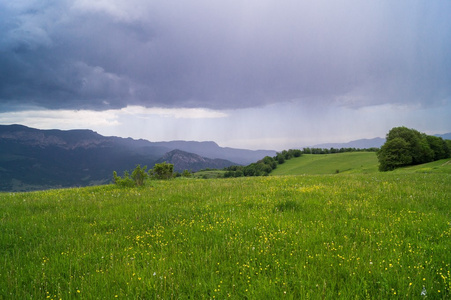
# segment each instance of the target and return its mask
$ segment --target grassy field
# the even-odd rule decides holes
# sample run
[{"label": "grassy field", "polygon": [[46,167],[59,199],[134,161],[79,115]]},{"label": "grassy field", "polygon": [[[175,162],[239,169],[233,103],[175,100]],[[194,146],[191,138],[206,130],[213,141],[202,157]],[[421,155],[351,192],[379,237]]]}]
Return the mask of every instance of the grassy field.
[{"label": "grassy field", "polygon": [[222,170],[208,170],[204,171],[199,171],[194,173],[193,176],[195,178],[209,179],[216,178],[223,178],[226,171]]},{"label": "grassy field", "polygon": [[392,172],[397,173],[442,173],[451,174],[451,159],[445,159],[436,161],[430,163],[407,167],[396,169]]},{"label": "grassy field", "polygon": [[88,188],[55,190],[27,193],[0,193],[0,299],[110,299],[114,298],[143,299],[270,299],[388,299],[421,298],[421,292],[426,291],[428,299],[450,299],[451,293],[451,175],[446,173],[389,173],[263,177],[223,179],[183,179],[149,182],[148,187],[137,189],[121,189],[111,185]]},{"label": "grassy field", "polygon": [[[370,174],[379,173],[378,168],[378,162],[376,153],[372,152],[349,152],[347,153],[325,154],[305,154],[298,158],[293,158],[278,166],[269,174],[274,176],[287,175],[311,175],[334,174]],[[445,159],[425,164],[397,169],[392,172],[397,173],[444,173],[451,174],[451,159]]]},{"label": "grassy field", "polygon": [[286,161],[271,172],[271,175],[282,175],[325,174],[348,173],[373,173],[378,172],[378,160],[375,152],[344,152],[346,153],[324,154],[304,154],[300,157],[291,159]]}]

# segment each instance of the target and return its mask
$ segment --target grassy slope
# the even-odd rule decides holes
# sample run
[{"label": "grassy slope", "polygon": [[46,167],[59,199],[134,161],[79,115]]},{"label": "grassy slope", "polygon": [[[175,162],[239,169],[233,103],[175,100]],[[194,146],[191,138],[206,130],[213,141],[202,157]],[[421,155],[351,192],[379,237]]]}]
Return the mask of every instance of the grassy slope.
[{"label": "grassy slope", "polygon": [[298,158],[295,158],[288,160],[283,164],[278,166],[270,175],[291,175],[314,174],[335,174],[338,169],[340,173],[373,173],[378,171],[378,163],[376,155],[374,152],[351,152],[347,153],[325,154],[305,154]]},{"label": "grassy slope", "polygon": [[392,172],[397,173],[444,173],[451,174],[451,159],[445,159],[441,160],[425,164],[424,164],[397,169]]},{"label": "grassy slope", "polygon": [[[311,175],[336,174],[338,169],[340,174],[348,174],[352,173],[367,174],[378,173],[378,162],[376,153],[372,152],[352,152],[348,153],[303,155],[301,157],[291,159],[280,165],[270,175]],[[429,172],[447,173],[451,174],[451,159],[446,159],[425,164],[397,169],[392,172],[399,173],[431,173]]]},{"label": "grassy slope", "polygon": [[194,173],[193,177],[196,178],[209,179],[216,178],[220,178],[224,177],[224,175],[225,171],[221,170],[212,170],[208,171],[199,171]]},{"label": "grassy slope", "polygon": [[140,189],[119,189],[113,186],[24,193],[0,193],[0,299],[59,298],[102,299],[122,298],[135,299],[201,299],[205,298],[264,299],[366,299],[419,298],[424,286],[430,299],[449,299],[451,292],[451,175],[440,173],[376,173],[366,174],[264,177],[202,180],[186,179],[153,182],[151,186]]}]

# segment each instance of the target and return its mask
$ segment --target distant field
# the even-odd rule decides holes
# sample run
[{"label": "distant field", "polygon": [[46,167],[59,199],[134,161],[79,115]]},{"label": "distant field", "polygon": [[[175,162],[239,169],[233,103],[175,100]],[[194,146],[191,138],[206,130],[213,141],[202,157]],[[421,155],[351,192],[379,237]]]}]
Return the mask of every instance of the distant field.
[{"label": "distant field", "polygon": [[[222,179],[178,179],[167,181],[152,181],[147,187],[136,189],[121,189],[111,185],[87,188],[54,190],[26,193],[0,193],[0,299],[274,299],[421,299],[426,292],[428,299],[451,299],[451,175],[445,172],[439,173],[398,172],[359,174],[344,174],[345,165],[339,175],[278,176]],[[364,154],[354,168],[365,168],[371,163],[362,163]],[[306,156],[298,160],[316,159],[321,162],[320,156]],[[447,169],[448,165],[443,162],[435,170]],[[341,157],[349,159],[354,156],[348,154]]]},{"label": "distant field", "polygon": [[209,179],[216,178],[220,178],[224,177],[224,175],[225,171],[221,170],[211,170],[207,171],[199,171],[194,173],[193,176],[195,178]]},{"label": "distant field", "polygon": [[297,175],[310,174],[314,175],[323,174],[330,174],[343,173],[371,173],[378,172],[378,160],[375,152],[345,152],[347,153],[324,154],[305,154],[298,158],[293,158],[280,165],[278,165],[276,169],[271,172],[271,175]]},{"label": "distant field", "polygon": [[[335,174],[367,174],[378,173],[378,162],[376,153],[372,152],[351,152],[347,153],[325,154],[305,154],[298,158],[293,158],[278,166],[269,174],[274,176],[285,175],[312,175]],[[429,163],[415,166],[411,166],[397,169],[391,172],[398,173],[446,173],[451,174],[451,159],[445,159]]]}]

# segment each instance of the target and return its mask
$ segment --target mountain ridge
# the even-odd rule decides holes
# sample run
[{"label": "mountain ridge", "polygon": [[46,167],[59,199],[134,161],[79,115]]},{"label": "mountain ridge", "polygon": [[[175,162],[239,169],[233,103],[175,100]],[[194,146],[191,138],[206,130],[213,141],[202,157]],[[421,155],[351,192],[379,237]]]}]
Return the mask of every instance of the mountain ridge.
[{"label": "mountain ridge", "polygon": [[[197,170],[197,163],[202,169],[209,168],[218,168],[218,164],[248,165],[261,159],[266,156],[275,156],[278,152],[271,150],[251,150],[221,147],[217,143],[210,141],[201,142],[193,141],[182,141],[152,142],[142,139],[123,138],[113,136],[107,137],[89,129],[66,130],[43,130],[17,125],[0,125],[0,191],[23,191],[53,188],[106,184],[111,182],[112,171],[122,172],[133,168],[138,164],[152,166],[167,153],[177,149],[188,154],[179,155],[184,157],[174,166],[176,170]],[[365,148],[380,147],[386,140],[381,138],[355,140],[347,143],[320,144],[312,147],[318,148]],[[451,133],[436,135],[451,139]],[[185,164],[191,160],[192,165]]]},{"label": "mountain ridge", "polygon": [[52,129],[48,130],[44,130],[27,127],[28,126],[13,124],[15,125],[0,125],[0,139],[7,139],[25,142],[29,145],[49,146],[50,145],[58,146],[69,149],[74,149],[79,147],[100,146],[109,146],[113,145],[130,147],[134,150],[141,148],[145,148],[162,149],[162,154],[176,149],[197,154],[212,159],[224,159],[232,161],[238,164],[249,164],[266,156],[274,156],[277,152],[273,150],[253,150],[224,147],[220,147],[216,142],[210,141],[185,141],[181,140],[169,141],[153,142],[143,139],[124,138],[115,136],[103,136],[94,131],[87,129],[63,130]]},{"label": "mountain ridge", "polygon": [[438,134],[433,135],[439,137],[440,137],[446,140],[451,140],[451,132],[450,133]]},{"label": "mountain ridge", "polygon": [[163,142],[151,142],[143,139],[135,140],[130,138],[112,137],[105,137],[91,130],[42,130],[19,125],[0,125],[0,191],[21,191],[54,188],[106,184],[110,182],[113,170],[119,173],[133,168],[138,164],[153,167],[156,161],[169,152],[178,148],[183,151],[191,152],[208,159],[203,161],[213,165],[203,164],[203,168],[215,168],[218,164],[215,159],[226,160],[233,164],[250,164],[268,155],[273,157],[276,152],[269,150],[262,150],[258,151],[241,149],[223,149],[213,142],[189,142],[185,141]]},{"label": "mountain ridge", "polygon": [[165,162],[170,163],[174,165],[174,171],[179,172],[186,170],[194,172],[209,168],[216,169],[221,169],[237,164],[230,161],[222,159],[213,159],[202,157],[202,156],[177,149],[167,152],[162,158],[158,159],[156,163],[160,163]]},{"label": "mountain ridge", "polygon": [[318,144],[311,147],[312,148],[328,148],[326,149],[335,148],[357,148],[361,149],[376,148],[380,148],[385,142],[385,138],[375,137],[377,138],[365,139],[359,139],[344,143],[328,143]]},{"label": "mountain ridge", "polygon": [[[378,137],[367,139],[368,138],[353,140],[348,142],[342,143],[327,143],[319,144],[309,147],[312,148],[328,148],[326,149],[335,148],[353,148],[362,149],[375,148],[379,148],[385,143],[386,139]],[[434,136],[440,137],[444,139],[451,139],[451,133],[445,133],[443,134],[434,134]]]}]

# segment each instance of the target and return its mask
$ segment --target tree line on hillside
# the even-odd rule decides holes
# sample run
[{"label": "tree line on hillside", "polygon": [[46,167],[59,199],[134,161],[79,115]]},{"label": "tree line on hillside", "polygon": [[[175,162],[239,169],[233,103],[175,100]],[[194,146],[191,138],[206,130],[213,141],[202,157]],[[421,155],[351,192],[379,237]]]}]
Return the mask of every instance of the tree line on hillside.
[{"label": "tree line on hillside", "polygon": [[303,148],[302,153],[305,154],[332,154],[336,153],[355,152],[376,152],[380,149],[376,147],[368,148],[350,148],[352,147],[346,148],[337,148],[331,147],[330,149],[324,148],[311,148],[307,147],[309,148]]},{"label": "tree line on hillside", "polygon": [[261,160],[246,166],[231,166],[224,169],[226,171],[224,175],[226,178],[230,177],[263,176],[267,176],[273,170],[277,168],[277,166],[294,157],[299,157],[304,154],[329,154],[349,152],[376,152],[380,149],[376,148],[369,148],[365,149],[355,148],[333,148],[333,147],[329,149],[325,148],[313,148],[307,147],[309,148],[283,150],[281,153],[277,152],[275,157],[266,156]]},{"label": "tree line on hillside", "polygon": [[162,179],[169,179],[173,177],[173,173],[174,165],[169,163],[163,162],[164,163],[155,164],[154,168],[147,171],[147,166],[142,167],[138,164],[136,167],[131,173],[131,175],[129,171],[125,171],[122,177],[117,175],[117,171],[113,171],[113,183],[121,187],[139,187],[144,185],[147,178]]},{"label": "tree line on hillside", "polygon": [[443,138],[424,134],[414,129],[410,129],[403,126],[393,128],[386,134],[386,142],[377,153],[380,171],[389,171],[403,166],[416,165],[430,162],[451,157],[451,140],[444,140]]},{"label": "tree line on hillside", "polygon": [[286,161],[294,157],[299,157],[302,155],[302,151],[298,149],[291,149],[287,150],[284,150],[275,154],[277,155],[273,157],[267,156],[263,158],[263,159],[249,165],[245,166],[231,166],[224,169],[225,171],[224,176],[225,178],[232,177],[263,176],[267,176],[272,170],[276,169],[278,164],[282,164]]}]

